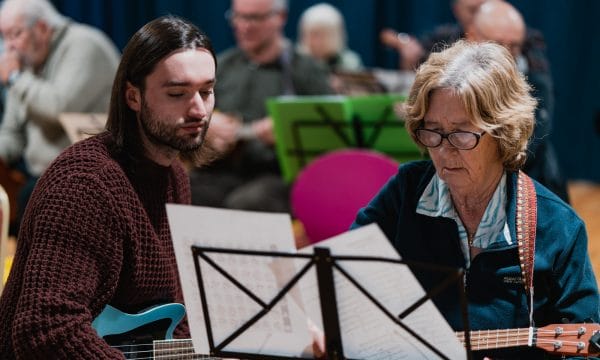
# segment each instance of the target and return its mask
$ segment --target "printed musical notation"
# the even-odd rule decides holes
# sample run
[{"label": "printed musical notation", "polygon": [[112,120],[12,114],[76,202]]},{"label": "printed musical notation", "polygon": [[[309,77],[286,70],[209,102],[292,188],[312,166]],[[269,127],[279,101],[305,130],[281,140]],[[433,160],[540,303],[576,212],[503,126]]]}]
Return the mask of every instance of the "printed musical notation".
[{"label": "printed musical notation", "polygon": [[[287,252],[295,252],[290,215],[251,212],[168,204],[167,209],[187,311],[193,343],[197,353],[209,354],[208,331],[202,309],[202,303],[191,250],[192,245],[219,248]],[[227,346],[225,350],[238,352],[288,356],[304,356],[312,340],[307,326],[306,317],[298,301],[297,290],[293,290],[277,302],[271,310]],[[200,264],[213,337],[216,343],[220,343],[264,308],[240,289],[206,261],[200,259]],[[296,272],[294,261],[284,261],[271,257],[215,253],[206,253],[210,259],[265,303],[270,303],[284,285]]]}]

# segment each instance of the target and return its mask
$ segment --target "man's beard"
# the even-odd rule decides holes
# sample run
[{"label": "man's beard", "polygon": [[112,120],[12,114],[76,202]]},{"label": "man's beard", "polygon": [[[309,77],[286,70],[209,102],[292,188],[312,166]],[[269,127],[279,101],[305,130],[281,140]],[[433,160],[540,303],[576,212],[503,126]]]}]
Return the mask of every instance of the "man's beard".
[{"label": "man's beard", "polygon": [[[195,153],[199,152],[203,144],[208,127],[208,125],[201,130],[200,134],[193,136],[185,137],[177,135],[177,126],[156,116],[150,108],[148,107],[143,97],[141,103],[140,122],[143,131],[150,142],[157,145],[167,147],[179,151],[184,158],[196,157]],[[197,118],[195,122],[199,121]]]}]

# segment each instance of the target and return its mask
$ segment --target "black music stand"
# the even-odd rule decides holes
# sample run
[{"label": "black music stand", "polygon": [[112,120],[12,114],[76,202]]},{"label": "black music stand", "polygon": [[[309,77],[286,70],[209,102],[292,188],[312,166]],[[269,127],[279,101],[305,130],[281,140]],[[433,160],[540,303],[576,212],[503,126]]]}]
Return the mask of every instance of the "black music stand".
[{"label": "black music stand", "polygon": [[[269,312],[309,270],[312,266],[316,267],[322,319],[324,328],[326,353],[327,359],[333,360],[346,359],[343,348],[343,335],[340,331],[334,280],[333,269],[337,270],[390,319],[442,359],[448,359],[442,352],[403,323],[403,319],[427,301],[450,285],[455,284],[460,289],[461,299],[461,307],[465,329],[465,339],[467,358],[472,359],[466,297],[464,291],[464,270],[409,261],[395,260],[387,258],[363,256],[332,256],[328,248],[315,247],[313,254],[292,253],[269,251],[239,250],[198,246],[193,245],[191,249],[194,262],[211,356],[228,357],[247,359],[304,359],[300,357],[294,357],[225,351],[224,348]],[[442,272],[448,274],[444,281],[398,315],[392,314],[357,281],[337,263],[339,261],[370,261],[402,264]],[[206,253],[214,253],[285,258],[307,259],[308,261],[281,289],[268,303],[263,302],[260,298],[236,279],[209,257]],[[215,344],[214,340],[206,294],[209,290],[204,285],[200,264],[201,258],[263,308],[219,344]]]}]

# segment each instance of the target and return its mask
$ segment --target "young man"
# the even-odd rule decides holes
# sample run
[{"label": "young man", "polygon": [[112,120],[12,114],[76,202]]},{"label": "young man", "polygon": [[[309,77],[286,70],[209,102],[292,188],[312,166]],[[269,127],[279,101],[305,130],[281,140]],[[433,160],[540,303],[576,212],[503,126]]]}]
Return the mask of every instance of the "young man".
[{"label": "young man", "polygon": [[[163,17],[148,23],[135,34],[125,48],[114,83],[106,132],[76,144],[61,154],[40,179],[34,191],[25,215],[12,271],[0,302],[0,353],[3,359],[50,357],[64,359],[80,358],[95,359],[122,358],[122,354],[108,346],[90,325],[108,303],[122,311],[133,312],[164,302],[183,302],[164,203],[190,203],[190,191],[188,178],[178,156],[198,159],[213,109],[216,62],[210,39],[194,25],[175,17]],[[175,335],[188,336],[186,326],[180,326]]]}]

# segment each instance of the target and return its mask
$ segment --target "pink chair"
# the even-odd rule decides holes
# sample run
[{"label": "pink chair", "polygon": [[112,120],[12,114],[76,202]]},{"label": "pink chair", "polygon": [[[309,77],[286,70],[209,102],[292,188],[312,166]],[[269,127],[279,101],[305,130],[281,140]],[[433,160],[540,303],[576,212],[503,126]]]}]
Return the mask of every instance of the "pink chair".
[{"label": "pink chair", "polygon": [[359,149],[345,149],[328,153],[316,159],[303,169],[293,184],[291,191],[291,201],[292,213],[304,226],[308,238],[313,243],[347,231],[360,208],[366,205],[391,176],[396,173],[399,165],[396,161],[380,153],[369,150]]}]

